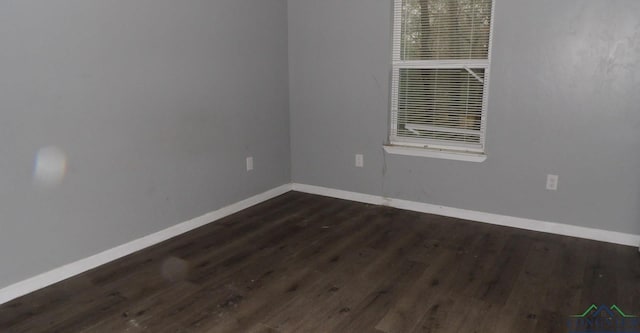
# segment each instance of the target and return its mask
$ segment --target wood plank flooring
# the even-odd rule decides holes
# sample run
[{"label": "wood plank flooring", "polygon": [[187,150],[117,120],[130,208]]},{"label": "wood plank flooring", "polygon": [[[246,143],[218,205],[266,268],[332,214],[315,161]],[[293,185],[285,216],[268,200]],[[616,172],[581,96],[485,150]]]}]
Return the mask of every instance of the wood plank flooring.
[{"label": "wood plank flooring", "polygon": [[583,312],[590,304],[615,304],[629,313],[640,314],[640,257],[634,248],[507,228],[293,192],[281,196],[189,233],[0,306],[0,332],[407,332],[485,332],[489,333],[566,332],[567,316]]}]

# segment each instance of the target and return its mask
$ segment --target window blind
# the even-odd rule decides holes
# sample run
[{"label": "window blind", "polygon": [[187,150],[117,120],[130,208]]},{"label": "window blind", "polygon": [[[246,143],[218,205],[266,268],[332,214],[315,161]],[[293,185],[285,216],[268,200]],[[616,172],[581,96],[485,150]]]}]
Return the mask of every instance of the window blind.
[{"label": "window blind", "polygon": [[484,152],[493,5],[493,0],[394,0],[394,20],[391,139],[391,144]]}]

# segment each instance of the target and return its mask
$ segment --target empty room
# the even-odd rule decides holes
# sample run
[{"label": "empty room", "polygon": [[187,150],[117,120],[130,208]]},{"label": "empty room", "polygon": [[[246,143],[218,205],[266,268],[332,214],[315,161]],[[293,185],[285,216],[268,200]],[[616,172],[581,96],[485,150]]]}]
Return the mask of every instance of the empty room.
[{"label": "empty room", "polygon": [[175,332],[582,333],[640,333],[640,0],[0,0],[0,319],[0,332]]}]

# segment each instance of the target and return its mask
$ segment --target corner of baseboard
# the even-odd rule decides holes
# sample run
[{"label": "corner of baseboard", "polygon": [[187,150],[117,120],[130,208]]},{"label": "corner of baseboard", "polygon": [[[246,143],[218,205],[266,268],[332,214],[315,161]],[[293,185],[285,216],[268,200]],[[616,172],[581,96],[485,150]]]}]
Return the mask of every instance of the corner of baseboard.
[{"label": "corner of baseboard", "polygon": [[125,256],[223,218],[232,214],[293,190],[301,192],[371,204],[388,206],[396,208],[469,220],[484,223],[587,239],[637,247],[640,243],[640,235],[630,234],[551,222],[541,221],[435,205],[341,190],[318,186],[295,183],[288,183],[193,219],[94,255],[0,289],[0,305],[7,302]]}]

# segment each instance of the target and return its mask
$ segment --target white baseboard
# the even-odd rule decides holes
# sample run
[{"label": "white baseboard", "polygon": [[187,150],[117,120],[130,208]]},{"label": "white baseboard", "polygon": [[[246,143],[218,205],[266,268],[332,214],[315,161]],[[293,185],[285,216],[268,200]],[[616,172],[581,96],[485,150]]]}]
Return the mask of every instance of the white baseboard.
[{"label": "white baseboard", "polygon": [[92,269],[164,241],[205,225],[285,193],[291,191],[291,184],[286,184],[281,186],[193,219],[105,251],[90,257],[77,261],[42,274],[0,289],[0,304],[4,303]]},{"label": "white baseboard", "polygon": [[640,243],[640,235],[629,234],[551,222],[507,216],[397,199],[340,190],[316,186],[295,183],[284,185],[193,219],[119,246],[6,287],[0,290],[0,304],[4,303],[92,269],[200,227],[285,193],[291,190],[371,204],[388,206],[396,208],[504,226],[606,242],[637,247]]},{"label": "white baseboard", "polygon": [[310,185],[293,183],[291,188],[296,191],[361,202],[371,204],[388,206],[396,208],[468,220],[510,227],[593,240],[637,247],[640,243],[640,235],[630,234],[558,223],[480,212],[412,201],[389,198]]}]

